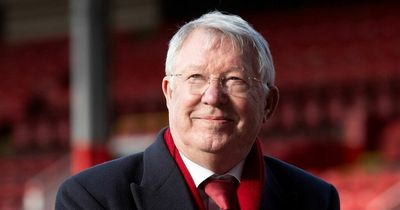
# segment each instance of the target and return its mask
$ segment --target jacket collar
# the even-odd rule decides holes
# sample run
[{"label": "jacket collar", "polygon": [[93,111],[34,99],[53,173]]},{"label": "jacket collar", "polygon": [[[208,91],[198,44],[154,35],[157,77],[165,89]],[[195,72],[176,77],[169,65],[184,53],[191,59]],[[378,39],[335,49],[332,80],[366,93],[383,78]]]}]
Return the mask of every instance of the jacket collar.
[{"label": "jacket collar", "polygon": [[[163,134],[164,136],[165,128],[158,134],[155,142],[144,151],[143,162],[143,176],[141,184],[131,183],[131,191],[136,205],[139,209],[179,209],[192,210],[197,209],[191,197],[189,190],[179,169],[170,154],[164,142]],[[264,184],[261,209],[274,210],[283,210],[296,209],[298,201],[296,192],[286,192],[267,163],[269,158],[266,158],[264,168],[266,177],[264,180]]]},{"label": "jacket collar", "polygon": [[173,159],[170,155],[164,141],[163,135],[166,129],[163,129],[158,135],[155,142],[145,150],[143,158],[143,177],[141,182],[138,186],[135,182],[131,184],[131,190],[136,204],[139,208],[137,209],[186,209],[188,210],[196,208],[194,202],[193,202],[183,177]]}]

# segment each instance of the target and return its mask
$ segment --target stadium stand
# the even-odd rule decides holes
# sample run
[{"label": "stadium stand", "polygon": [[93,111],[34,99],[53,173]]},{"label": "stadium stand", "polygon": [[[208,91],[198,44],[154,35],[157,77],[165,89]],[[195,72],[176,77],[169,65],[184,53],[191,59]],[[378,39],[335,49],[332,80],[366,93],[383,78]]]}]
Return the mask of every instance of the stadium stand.
[{"label": "stadium stand", "polygon": [[[353,210],[365,209],[379,198],[399,181],[399,172],[351,170],[367,153],[375,155],[379,150],[380,135],[392,121],[398,119],[400,111],[400,73],[399,69],[400,51],[400,15],[391,4],[367,6],[352,6],[332,8],[309,8],[294,12],[272,12],[268,14],[248,14],[249,21],[267,37],[270,43],[278,73],[277,77],[282,97],[277,114],[270,123],[266,124],[261,135],[264,142],[264,151],[311,170],[337,185],[342,199],[342,209]],[[20,209],[27,180],[67,154],[69,143],[69,75],[69,40],[64,37],[46,40],[15,44],[3,44],[0,49],[0,123],[1,127],[0,184],[0,209]],[[134,33],[124,32],[113,34],[111,42],[110,61],[110,100],[112,104],[113,139],[128,135],[139,135],[143,132],[154,132],[165,119],[165,106],[159,83],[164,73],[164,61],[168,37],[177,27],[166,25],[158,31],[162,33],[143,38]],[[143,126],[143,113],[150,113],[150,118]]]}]

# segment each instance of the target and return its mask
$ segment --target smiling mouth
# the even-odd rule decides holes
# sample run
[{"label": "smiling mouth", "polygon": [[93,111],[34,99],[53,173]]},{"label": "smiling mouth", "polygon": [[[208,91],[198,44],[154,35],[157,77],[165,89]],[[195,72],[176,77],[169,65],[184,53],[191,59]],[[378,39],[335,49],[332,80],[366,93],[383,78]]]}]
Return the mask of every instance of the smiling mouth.
[{"label": "smiling mouth", "polygon": [[198,120],[202,120],[216,122],[233,122],[233,120],[229,118],[216,116],[205,116],[201,117],[193,117],[192,119]]}]

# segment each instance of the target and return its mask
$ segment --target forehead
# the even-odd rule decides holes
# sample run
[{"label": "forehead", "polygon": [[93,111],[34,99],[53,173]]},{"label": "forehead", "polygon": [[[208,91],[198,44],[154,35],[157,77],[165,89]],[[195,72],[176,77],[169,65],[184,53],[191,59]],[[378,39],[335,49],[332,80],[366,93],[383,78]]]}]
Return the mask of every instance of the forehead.
[{"label": "forehead", "polygon": [[253,70],[254,64],[253,54],[247,49],[243,49],[230,37],[217,30],[207,29],[199,28],[201,29],[196,29],[189,34],[184,41],[177,55],[175,65],[176,68],[186,68],[190,66],[204,66],[215,68],[226,68],[230,69],[235,68],[243,69],[246,71]]},{"label": "forehead", "polygon": [[194,48],[194,50],[199,52],[206,51],[219,50],[223,50],[232,54],[242,54],[239,46],[235,42],[235,41],[228,36],[219,31],[214,29],[202,28],[198,28],[191,31],[183,42],[181,47],[181,51],[187,51]]}]

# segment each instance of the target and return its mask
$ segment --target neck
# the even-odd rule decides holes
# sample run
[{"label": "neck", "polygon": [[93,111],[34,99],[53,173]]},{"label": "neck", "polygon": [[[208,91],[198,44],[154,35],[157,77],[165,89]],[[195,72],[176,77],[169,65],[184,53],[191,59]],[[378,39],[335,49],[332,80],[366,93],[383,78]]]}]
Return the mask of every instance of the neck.
[{"label": "neck", "polygon": [[225,174],[243,160],[245,159],[250,151],[251,147],[246,150],[245,151],[242,147],[240,151],[235,153],[231,150],[227,152],[223,151],[218,151],[213,153],[205,151],[201,151],[189,148],[180,147],[180,145],[176,145],[179,151],[185,155],[189,159],[195,163],[214,172],[218,174]]}]

